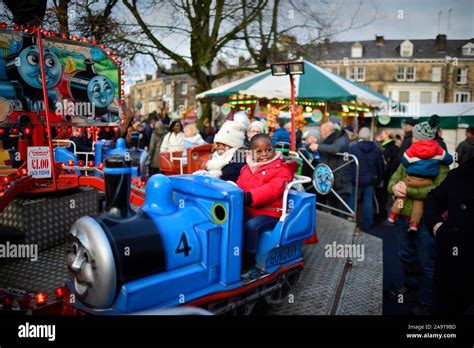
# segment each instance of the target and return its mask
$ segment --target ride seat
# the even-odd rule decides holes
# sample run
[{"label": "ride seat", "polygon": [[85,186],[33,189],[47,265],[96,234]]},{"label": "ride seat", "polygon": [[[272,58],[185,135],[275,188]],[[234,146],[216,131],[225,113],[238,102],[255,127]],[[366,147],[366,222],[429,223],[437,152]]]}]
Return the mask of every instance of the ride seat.
[{"label": "ride seat", "polygon": [[[182,156],[182,152],[172,152],[170,156],[170,152],[161,152],[160,155],[160,170],[163,174],[168,176],[171,175],[177,175],[181,174],[181,161],[179,160]],[[176,158],[180,158],[177,161]]]},{"label": "ride seat", "polygon": [[283,214],[280,220],[273,229],[260,234],[258,244],[258,248],[256,256],[257,266],[262,269],[265,269],[266,257],[272,249],[285,246],[299,241],[303,242],[304,240],[313,236],[316,216],[316,202],[315,195],[304,192],[291,190],[288,192],[287,207],[287,214]]},{"label": "ride seat", "polygon": [[187,149],[187,173],[191,174],[199,170],[206,169],[206,165],[207,161],[211,158],[213,146],[215,145],[211,144],[205,144],[203,145],[195,146]]}]

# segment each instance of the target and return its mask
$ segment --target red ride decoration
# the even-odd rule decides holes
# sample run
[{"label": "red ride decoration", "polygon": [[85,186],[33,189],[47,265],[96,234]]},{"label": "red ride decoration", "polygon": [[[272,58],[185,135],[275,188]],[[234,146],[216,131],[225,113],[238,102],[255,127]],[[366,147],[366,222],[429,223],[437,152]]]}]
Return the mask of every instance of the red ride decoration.
[{"label": "red ride decoration", "polygon": [[68,166],[74,166],[74,160],[68,160],[67,164],[68,162]]},{"label": "red ride decoration", "polygon": [[0,128],[0,134],[4,134],[5,133],[5,129],[4,128]]},{"label": "red ride decoration", "polygon": [[22,168],[22,169],[18,171],[18,175],[21,176],[27,176],[28,174],[28,170],[26,168]]},{"label": "red ride decoration", "polygon": [[24,130],[25,134],[29,135],[30,133],[31,135],[31,129],[29,128],[25,128]]},{"label": "red ride decoration", "polygon": [[64,34],[61,34],[61,38],[64,39],[68,39],[68,35],[66,33],[62,33]]},{"label": "red ride decoration", "polygon": [[54,290],[54,294],[55,293],[57,299],[59,299],[59,300],[63,298],[64,294],[64,289],[61,287],[59,287]]},{"label": "red ride decoration", "polygon": [[19,132],[19,130],[17,128],[13,128],[12,131],[13,134],[18,134]]},{"label": "red ride decoration", "polygon": [[110,132],[110,127],[105,127],[105,132]]},{"label": "red ride decoration", "polygon": [[50,35],[51,38],[56,38],[57,36],[57,34],[55,32],[51,32]]},{"label": "red ride decoration", "polygon": [[22,28],[20,26],[16,24],[16,25],[13,26],[13,29],[17,31],[18,31]]},{"label": "red ride decoration", "polygon": [[13,299],[11,297],[7,296],[8,297],[3,298],[2,302],[3,306],[3,310],[8,311],[6,310],[11,310],[12,308],[13,303]]},{"label": "red ride decoration", "polygon": [[44,292],[40,292],[35,295],[35,301],[38,306],[42,306],[42,305],[46,304],[47,300],[47,294]]},{"label": "red ride decoration", "polygon": [[81,167],[82,167],[86,164],[85,163],[83,160],[79,160],[78,162],[78,166]]},{"label": "red ride decoration", "polygon": [[92,39],[91,42],[94,46],[95,45],[97,44],[97,40],[96,39]]},{"label": "red ride decoration", "polygon": [[94,161],[88,161],[87,166],[90,167],[94,167]]},{"label": "red ride decoration", "polygon": [[28,295],[23,295],[17,300],[20,306],[20,309],[24,311],[28,310],[31,302],[31,297]]},{"label": "red ride decoration", "polygon": [[113,131],[116,132],[118,132],[119,128],[120,127],[116,126],[114,128],[113,126]]},{"label": "red ride decoration", "polygon": [[8,176],[4,176],[2,179],[3,183],[7,184],[6,185],[10,184],[10,180]]},{"label": "red ride decoration", "polygon": [[86,37],[82,37],[81,40],[81,42],[85,43],[88,42],[88,38]]},{"label": "red ride decoration", "polygon": [[6,29],[7,27],[7,23],[3,22],[0,22],[0,28],[2,29]]},{"label": "red ride decoration", "polygon": [[78,41],[78,37],[75,35],[74,34],[71,38],[72,41]]},{"label": "red ride decoration", "polygon": [[97,168],[100,170],[102,170],[104,167],[104,163],[102,162],[100,163],[99,164]]}]

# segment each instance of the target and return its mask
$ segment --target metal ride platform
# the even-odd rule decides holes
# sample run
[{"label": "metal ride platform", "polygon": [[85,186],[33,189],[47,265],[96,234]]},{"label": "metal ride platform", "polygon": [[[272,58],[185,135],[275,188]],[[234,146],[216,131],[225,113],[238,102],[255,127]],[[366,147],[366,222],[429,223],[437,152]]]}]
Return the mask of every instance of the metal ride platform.
[{"label": "metal ride platform", "polygon": [[0,262],[0,288],[14,288],[24,290],[31,293],[35,293],[41,291],[48,291],[63,286],[67,279],[66,254],[65,244],[53,247],[47,250],[39,251],[37,261],[33,262],[28,259],[12,260],[8,260]]},{"label": "metal ride platform", "polygon": [[[317,215],[317,231],[319,238],[319,243],[315,245],[304,245],[303,252],[305,267],[295,288],[290,294],[287,301],[280,305],[271,307],[263,314],[272,315],[382,315],[383,283],[383,255],[381,239],[362,232],[358,235],[354,235],[355,223],[318,210]],[[359,261],[356,257],[351,258],[325,257],[326,246],[333,245],[334,241],[338,245],[364,245],[364,259]]]}]

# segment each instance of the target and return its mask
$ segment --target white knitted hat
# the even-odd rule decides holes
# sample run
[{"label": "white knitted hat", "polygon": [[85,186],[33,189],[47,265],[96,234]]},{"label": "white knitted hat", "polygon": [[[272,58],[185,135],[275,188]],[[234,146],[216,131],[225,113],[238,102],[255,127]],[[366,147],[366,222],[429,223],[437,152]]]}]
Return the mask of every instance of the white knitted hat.
[{"label": "white knitted hat", "polygon": [[250,120],[249,119],[246,111],[239,111],[234,114],[233,120],[236,122],[242,123],[245,127],[246,128],[248,128],[250,124]]},{"label": "white knitted hat", "polygon": [[215,136],[214,141],[216,143],[221,143],[232,147],[233,148],[240,148],[244,146],[245,133],[246,129],[245,125],[242,123],[234,121],[226,121]]}]

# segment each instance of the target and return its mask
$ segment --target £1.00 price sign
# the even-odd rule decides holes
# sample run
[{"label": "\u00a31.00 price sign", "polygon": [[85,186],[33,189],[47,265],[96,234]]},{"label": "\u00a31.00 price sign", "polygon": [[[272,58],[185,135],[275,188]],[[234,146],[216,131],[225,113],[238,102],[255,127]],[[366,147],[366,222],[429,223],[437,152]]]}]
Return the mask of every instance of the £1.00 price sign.
[{"label": "\u00a31.00 price sign", "polygon": [[36,178],[47,178],[51,177],[51,164],[49,148],[47,147],[28,147],[28,173],[32,176]]}]

